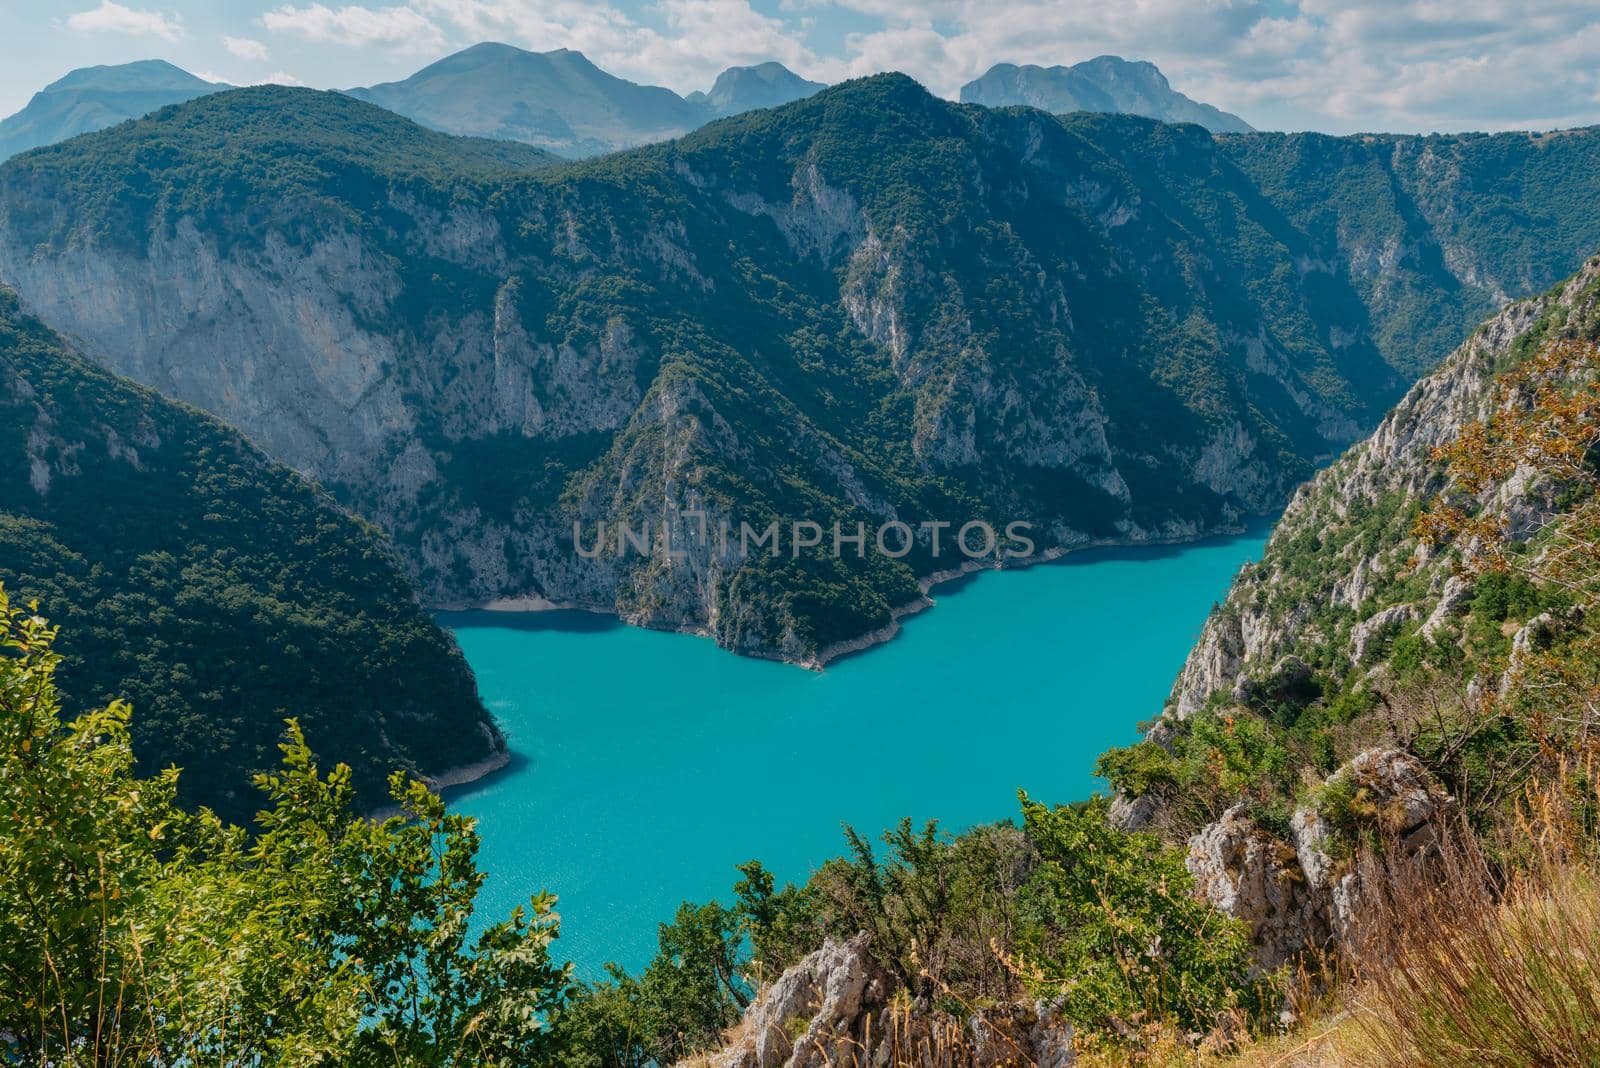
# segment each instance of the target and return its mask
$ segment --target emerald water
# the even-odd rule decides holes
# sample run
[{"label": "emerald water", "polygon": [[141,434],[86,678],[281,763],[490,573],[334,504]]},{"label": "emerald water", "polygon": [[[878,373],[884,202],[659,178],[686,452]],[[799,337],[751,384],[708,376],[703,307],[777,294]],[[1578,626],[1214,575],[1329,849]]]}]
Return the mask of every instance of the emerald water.
[{"label": "emerald water", "polygon": [[609,960],[637,970],[653,955],[657,927],[683,901],[728,897],[740,861],[759,857],[781,879],[799,880],[843,847],[842,824],[875,833],[907,815],[955,830],[1015,816],[1017,789],[1053,803],[1082,799],[1101,785],[1091,772],[1098,752],[1136,739],[1135,724],[1156,714],[1205,618],[1241,564],[1260,555],[1266,530],[1175,548],[1086,551],[1024,571],[981,572],[935,590],[936,607],[906,620],[899,638],[816,671],[731,655],[705,638],[626,627],[604,617],[572,612],[446,614],[516,755],[507,771],[452,794],[452,805],[479,819],[486,882],[478,916],[498,919],[540,887],[560,895],[561,952],[591,978]]}]

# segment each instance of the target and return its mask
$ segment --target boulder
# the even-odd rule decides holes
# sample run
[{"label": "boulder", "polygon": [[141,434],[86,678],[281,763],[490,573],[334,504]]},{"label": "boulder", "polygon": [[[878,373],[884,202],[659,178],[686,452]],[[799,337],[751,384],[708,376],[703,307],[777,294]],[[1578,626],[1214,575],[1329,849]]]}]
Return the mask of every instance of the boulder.
[{"label": "boulder", "polygon": [[[1456,812],[1456,801],[1414,756],[1397,749],[1382,748],[1365,751],[1344,764],[1329,780],[1349,778],[1373,810],[1376,829],[1406,858],[1426,852],[1438,843],[1445,821]],[[1381,869],[1358,871],[1334,855],[1335,832],[1326,818],[1312,809],[1298,809],[1290,820],[1297,858],[1308,892],[1325,901],[1332,940],[1348,945],[1358,937],[1363,896],[1363,878],[1379,877]]]},{"label": "boulder", "polygon": [[884,1066],[908,1064],[936,1064],[950,1068],[1067,1068],[1074,1063],[1072,1028],[1060,1015],[1057,1007],[1045,1002],[1017,1002],[984,1009],[963,1019],[908,999],[870,953],[868,933],[863,932],[844,942],[828,938],[822,947],[790,968],[760,994],[730,1035],[729,1046],[694,1064],[717,1068],[822,1068],[835,1065]]},{"label": "boulder", "polygon": [[860,1048],[867,1039],[864,1026],[874,1012],[886,1003],[891,979],[868,952],[869,936],[865,931],[842,943],[828,938],[822,947],[780,975],[745,1012],[738,1041],[709,1060],[713,1068],[786,1068],[839,1063],[838,1052],[853,1047]]},{"label": "boulder", "polygon": [[1226,811],[1221,817],[1189,839],[1186,866],[1196,880],[1196,894],[1216,908],[1249,924],[1257,961],[1262,969],[1271,970],[1298,954],[1324,945],[1329,933],[1325,896],[1310,892],[1293,847],[1258,827],[1241,802]]}]

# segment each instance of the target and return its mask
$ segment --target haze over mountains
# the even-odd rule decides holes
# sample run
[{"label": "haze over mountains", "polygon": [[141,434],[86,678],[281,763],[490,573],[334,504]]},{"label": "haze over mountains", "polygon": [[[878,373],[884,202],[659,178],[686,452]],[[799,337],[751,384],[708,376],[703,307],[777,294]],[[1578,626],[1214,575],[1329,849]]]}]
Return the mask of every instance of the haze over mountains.
[{"label": "haze over mountains", "polygon": [[1079,111],[1133,114],[1174,123],[1198,123],[1214,133],[1249,132],[1254,128],[1238,117],[1175,91],[1157,67],[1149,62],[1131,62],[1116,56],[1104,55],[1070,66],[1052,66],[997,64],[981,77],[961,87],[960,101],[994,107],[1023,105],[1059,114]]},{"label": "haze over mountains", "polygon": [[[773,62],[726,69],[709,90],[683,96],[663,87],[642,85],[611,75],[572,49],[532,52],[501,43],[481,43],[445,58],[400,81],[349,89],[345,92],[446,133],[520,141],[569,158],[580,158],[678,137],[715,119],[801,100],[825,87]],[[1058,113],[1081,110],[1138,114],[1173,122],[1196,122],[1214,131],[1249,130],[1243,121],[1174,92],[1154,65],[1105,56],[1068,68],[997,66],[962,90],[962,100],[997,106],[1023,104]],[[163,61],[79,69],[40,91],[24,110],[0,123],[0,158],[114,124],[227,86],[201,80]]]},{"label": "haze over mountains", "polygon": [[685,98],[666,88],[636,84],[603,71],[578,52],[566,49],[537,53],[498,43],[483,43],[448,57],[404,80],[347,92],[426,125],[450,133],[520,140],[569,157],[583,157],[678,137],[714,119],[758,108],[776,106],[809,96],[825,86],[802,78],[776,62],[725,70],[708,93],[696,92]]},{"label": "haze over mountains", "polygon": [[37,92],[22,110],[0,121],[0,160],[38,146],[50,144],[141,116],[166,105],[185,101],[228,86],[203,80],[165,61],[148,60],[113,66],[100,66],[76,69]]},{"label": "haze over mountains", "polygon": [[804,79],[777,62],[767,62],[753,66],[733,67],[720,73],[709,93],[695,92],[686,97],[690,102],[704,105],[715,117],[724,117],[759,108],[774,107],[807,97],[827,87],[825,84]]}]

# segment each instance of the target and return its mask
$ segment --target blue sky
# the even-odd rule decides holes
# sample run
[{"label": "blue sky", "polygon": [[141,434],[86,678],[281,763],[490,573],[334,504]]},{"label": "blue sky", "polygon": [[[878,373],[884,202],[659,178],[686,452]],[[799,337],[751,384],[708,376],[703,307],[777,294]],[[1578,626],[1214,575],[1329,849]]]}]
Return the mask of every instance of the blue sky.
[{"label": "blue sky", "polygon": [[684,91],[705,87],[726,66],[774,59],[823,82],[884,70],[903,70],[946,97],[995,62],[1071,63],[1107,52],[1157,63],[1177,88],[1270,129],[1446,131],[1573,126],[1600,123],[1600,10],[1595,0],[1095,0],[922,0],[365,0],[355,3],[266,0],[0,0],[0,116],[15,111],[39,88],[74,67],[160,57],[201,75],[240,84],[271,80],[331,88],[400,78],[429,62],[480,40],[500,40],[536,50],[573,47],[615,74]]}]

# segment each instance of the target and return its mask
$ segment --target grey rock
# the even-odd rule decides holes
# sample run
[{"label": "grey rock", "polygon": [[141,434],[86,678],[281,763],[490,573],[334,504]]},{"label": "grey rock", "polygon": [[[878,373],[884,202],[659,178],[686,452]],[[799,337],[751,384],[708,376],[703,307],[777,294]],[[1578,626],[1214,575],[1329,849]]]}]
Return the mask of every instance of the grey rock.
[{"label": "grey rock", "polygon": [[[1445,823],[1457,810],[1456,800],[1441,787],[1414,756],[1393,748],[1376,748],[1357,755],[1328,779],[1349,779],[1375,811],[1379,831],[1405,858],[1424,853],[1436,845]],[[1325,900],[1331,937],[1339,944],[1352,945],[1360,936],[1365,880],[1381,876],[1379,870],[1359,871],[1334,856],[1334,832],[1325,819],[1313,810],[1297,809],[1291,821],[1297,859],[1309,891]]]},{"label": "grey rock", "polygon": [[1189,840],[1185,865],[1196,880],[1196,894],[1217,909],[1249,924],[1256,957],[1262,969],[1274,969],[1298,953],[1321,947],[1328,935],[1326,901],[1309,890],[1293,848],[1259,828],[1241,804],[1235,805]]},{"label": "grey rock", "polygon": [[1142,830],[1149,826],[1160,811],[1162,806],[1160,800],[1154,795],[1131,797],[1119,790],[1113,798],[1107,812],[1107,822],[1116,829],[1131,832]]},{"label": "grey rock", "polygon": [[1074,1063],[1072,1029],[1055,1006],[1042,1002],[1019,1002],[982,1010],[964,1020],[912,1003],[890,1009],[895,983],[870,955],[869,937],[864,931],[846,941],[826,940],[823,946],[786,971],[759,995],[730,1036],[728,1045],[702,1062],[710,1068],[829,1068],[836,1065],[873,1065],[937,1063],[954,1068],[997,1068],[1037,1064],[1043,1068],[1067,1068]]},{"label": "grey rock", "polygon": [[1446,580],[1433,609],[1418,632],[1427,637],[1432,637],[1452,618],[1463,613],[1472,600],[1474,593],[1474,583],[1469,579],[1460,575],[1451,575]]},{"label": "grey rock", "polygon": [[1352,665],[1359,665],[1365,661],[1375,641],[1399,626],[1417,617],[1418,609],[1413,604],[1391,606],[1376,613],[1366,620],[1355,625],[1351,630],[1349,659]]}]

